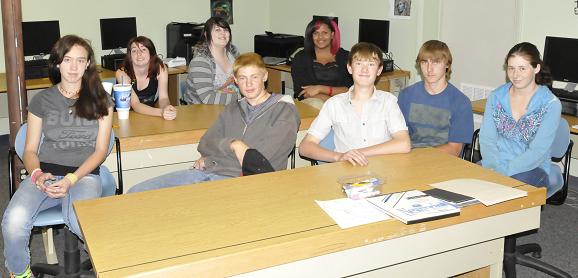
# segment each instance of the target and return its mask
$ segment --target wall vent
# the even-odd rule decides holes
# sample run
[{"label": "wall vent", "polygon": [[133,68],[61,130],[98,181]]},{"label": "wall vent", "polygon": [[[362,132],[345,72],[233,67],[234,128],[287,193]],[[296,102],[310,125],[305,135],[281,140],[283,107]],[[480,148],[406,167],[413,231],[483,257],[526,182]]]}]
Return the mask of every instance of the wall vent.
[{"label": "wall vent", "polygon": [[465,83],[461,83],[461,91],[472,101],[474,101],[482,99],[486,99],[494,89],[490,87],[472,84]]}]

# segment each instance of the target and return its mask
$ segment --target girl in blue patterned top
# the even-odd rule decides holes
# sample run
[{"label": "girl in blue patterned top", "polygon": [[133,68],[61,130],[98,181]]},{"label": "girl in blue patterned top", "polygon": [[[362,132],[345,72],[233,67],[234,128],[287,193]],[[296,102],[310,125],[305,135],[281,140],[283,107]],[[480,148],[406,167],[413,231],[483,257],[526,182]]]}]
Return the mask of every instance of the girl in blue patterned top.
[{"label": "girl in blue patterned top", "polygon": [[551,85],[552,79],[549,71],[542,62],[538,49],[531,43],[524,42],[514,46],[509,52],[506,58],[506,69],[509,82],[496,89],[490,96],[486,105],[485,112],[480,134],[480,148],[483,158],[482,165],[503,174],[535,186],[548,187],[548,197],[556,191],[549,185],[550,161],[550,150],[556,134],[561,115],[561,103],[552,93],[547,86]]}]

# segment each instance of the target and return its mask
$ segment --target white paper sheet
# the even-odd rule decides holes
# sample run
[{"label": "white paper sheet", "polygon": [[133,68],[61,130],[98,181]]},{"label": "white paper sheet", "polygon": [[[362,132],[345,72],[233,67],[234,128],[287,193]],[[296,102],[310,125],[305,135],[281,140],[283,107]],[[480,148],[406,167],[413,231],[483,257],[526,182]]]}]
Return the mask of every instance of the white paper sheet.
[{"label": "white paper sheet", "polygon": [[455,179],[433,184],[430,185],[433,187],[461,194],[475,198],[487,206],[510,200],[527,196],[527,192],[525,191],[499,184],[477,179]]},{"label": "white paper sheet", "polygon": [[365,200],[354,200],[347,198],[339,199],[325,201],[316,201],[317,204],[343,229],[375,222],[391,219],[388,215],[376,208],[376,207]]}]

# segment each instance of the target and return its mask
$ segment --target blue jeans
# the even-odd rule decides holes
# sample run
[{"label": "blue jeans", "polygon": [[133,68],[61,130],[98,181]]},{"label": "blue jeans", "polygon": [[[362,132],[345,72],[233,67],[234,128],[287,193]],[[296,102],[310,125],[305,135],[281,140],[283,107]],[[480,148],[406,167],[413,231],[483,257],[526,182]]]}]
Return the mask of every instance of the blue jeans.
[{"label": "blue jeans", "polygon": [[128,190],[128,193],[139,192],[151,190],[171,187],[203,182],[210,181],[226,179],[231,177],[208,173],[195,169],[187,169],[169,173],[146,181],[145,181],[135,185]]},{"label": "blue jeans", "polygon": [[[37,189],[35,185],[28,178],[23,181],[11,199],[4,213],[2,224],[2,228],[4,243],[4,247],[5,265],[10,272],[18,274],[22,273],[26,270],[30,263],[29,241],[33,223],[39,212],[58,205],[62,203],[62,212],[65,225],[75,234],[82,239],[82,235],[72,204],[74,201],[101,197],[102,190],[100,177],[95,175],[87,175],[78,181],[74,186],[69,189],[68,193],[65,197],[56,199],[48,197],[45,193]],[[59,180],[64,177],[60,176],[55,178]]]},{"label": "blue jeans", "polygon": [[513,175],[511,177],[515,179],[537,187],[549,187],[549,178],[548,173],[545,172],[542,168],[538,167],[528,171],[524,172]]}]

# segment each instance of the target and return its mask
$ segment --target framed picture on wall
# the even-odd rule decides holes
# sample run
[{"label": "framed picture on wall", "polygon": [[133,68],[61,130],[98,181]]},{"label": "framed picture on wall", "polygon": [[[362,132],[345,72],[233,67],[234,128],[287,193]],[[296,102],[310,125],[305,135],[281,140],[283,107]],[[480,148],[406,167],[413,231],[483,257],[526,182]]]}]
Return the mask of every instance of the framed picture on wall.
[{"label": "framed picture on wall", "polygon": [[411,0],[390,0],[390,4],[391,18],[406,19],[410,19],[411,17]]},{"label": "framed picture on wall", "polygon": [[226,19],[229,24],[233,24],[233,6],[232,1],[234,0],[210,0],[211,16],[212,17],[221,17],[225,19]]}]

